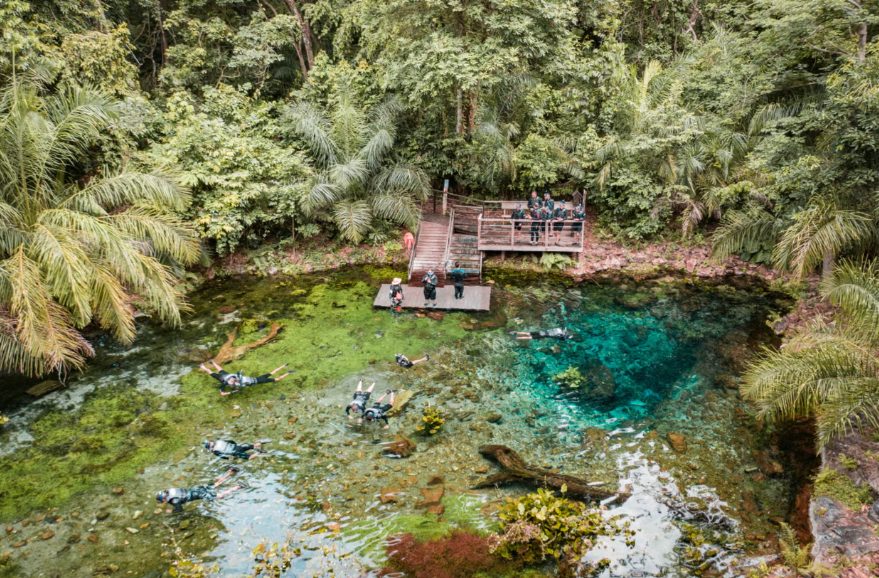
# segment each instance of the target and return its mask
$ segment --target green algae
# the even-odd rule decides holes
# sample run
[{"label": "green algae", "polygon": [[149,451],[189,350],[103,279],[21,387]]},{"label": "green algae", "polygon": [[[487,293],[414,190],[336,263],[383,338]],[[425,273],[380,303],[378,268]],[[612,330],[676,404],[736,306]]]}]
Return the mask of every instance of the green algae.
[{"label": "green algae", "polygon": [[[0,520],[6,521],[23,516],[36,509],[58,507],[85,490],[119,485],[142,469],[174,454],[199,439],[203,428],[233,422],[241,413],[233,408],[325,385],[366,368],[399,370],[393,362],[395,352],[418,356],[448,341],[463,338],[467,333],[453,313],[441,321],[409,314],[398,316],[371,307],[377,287],[359,279],[336,275],[330,278],[306,279],[296,283],[282,282],[243,283],[244,291],[230,281],[192,298],[198,316],[217,322],[212,311],[222,307],[238,308],[239,316],[246,320],[235,345],[256,341],[272,321],[284,326],[277,339],[224,366],[226,370],[257,376],[289,362],[295,373],[277,384],[250,387],[227,397],[218,397],[218,382],[198,370],[182,377],[178,395],[166,399],[132,387],[132,381],[101,388],[87,396],[82,406],[71,412],[63,409],[49,410],[31,425],[32,445],[0,459]],[[210,353],[216,353],[224,339],[223,332],[206,336],[203,329],[184,330],[184,340],[211,346]],[[167,349],[145,353],[156,357],[158,366],[166,365]],[[234,325],[217,325],[221,331],[231,331]]]}]

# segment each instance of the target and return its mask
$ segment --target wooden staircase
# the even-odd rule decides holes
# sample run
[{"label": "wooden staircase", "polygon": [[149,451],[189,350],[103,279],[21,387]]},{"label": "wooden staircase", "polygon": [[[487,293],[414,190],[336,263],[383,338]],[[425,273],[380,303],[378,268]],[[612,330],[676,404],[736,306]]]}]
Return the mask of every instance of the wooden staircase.
[{"label": "wooden staircase", "polygon": [[445,266],[447,245],[448,245],[449,228],[448,224],[437,220],[424,220],[420,225],[410,261],[408,284],[411,287],[423,287],[421,280],[429,269],[433,270],[438,279],[439,287],[444,287],[446,283]]},{"label": "wooden staircase", "polygon": [[456,205],[452,207],[454,215],[453,222],[453,233],[477,236],[478,232],[478,218],[483,212],[482,206]]},{"label": "wooden staircase", "polygon": [[449,253],[450,268],[454,270],[456,262],[467,273],[467,277],[464,281],[464,285],[479,285],[481,281],[482,253],[477,249],[477,236],[465,234],[453,234],[451,241]]}]

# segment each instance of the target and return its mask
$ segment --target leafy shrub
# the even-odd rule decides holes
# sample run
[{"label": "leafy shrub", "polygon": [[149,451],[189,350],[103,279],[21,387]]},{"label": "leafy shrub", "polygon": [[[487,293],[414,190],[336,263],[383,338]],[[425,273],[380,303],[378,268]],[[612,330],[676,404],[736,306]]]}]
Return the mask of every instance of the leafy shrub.
[{"label": "leafy shrub", "polygon": [[[621,526],[614,521],[605,519],[602,508],[590,507],[583,503],[554,496],[552,492],[540,488],[536,493],[529,494],[517,500],[510,500],[499,513],[502,533],[490,536],[491,552],[507,560],[530,564],[541,562],[549,556],[558,560],[565,566],[576,564],[594,545],[593,540],[600,536],[613,536],[624,534],[628,538],[627,545],[633,546],[632,531],[628,530],[628,524]],[[610,563],[604,559],[599,564],[583,569],[589,571],[596,571]]]},{"label": "leafy shrub", "polygon": [[560,385],[572,388],[579,388],[586,383],[586,380],[580,371],[578,367],[570,366],[568,369],[552,377],[553,381]]},{"label": "leafy shrub", "polygon": [[497,574],[509,569],[509,564],[497,558],[490,553],[488,538],[462,531],[456,531],[445,538],[423,542],[418,542],[412,534],[401,534],[389,540],[386,547],[388,556],[387,565],[379,572],[379,576],[389,576],[403,573],[410,578],[470,578],[478,573]]},{"label": "leafy shrub", "polygon": [[782,522],[781,527],[781,535],[779,541],[780,548],[785,564],[797,573],[809,566],[809,548],[799,545],[793,529],[788,525]]},{"label": "leafy shrub", "polygon": [[859,487],[847,476],[829,468],[821,471],[815,478],[814,491],[814,496],[827,496],[840,502],[853,510],[857,510],[863,505],[873,502],[871,491],[868,487]]},{"label": "leafy shrub", "polygon": [[558,269],[563,272],[567,267],[575,265],[577,263],[568,256],[556,253],[544,253],[540,259],[540,264],[544,271],[550,272],[554,269]]},{"label": "leafy shrub", "polygon": [[441,409],[437,407],[428,407],[424,409],[422,420],[422,423],[417,426],[415,430],[424,435],[433,435],[437,433],[445,422]]}]

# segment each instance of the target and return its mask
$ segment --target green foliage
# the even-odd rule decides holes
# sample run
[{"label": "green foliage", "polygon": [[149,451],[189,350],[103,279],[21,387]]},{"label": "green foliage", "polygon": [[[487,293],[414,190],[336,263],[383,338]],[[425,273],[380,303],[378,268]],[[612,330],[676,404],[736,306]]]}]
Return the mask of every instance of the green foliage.
[{"label": "green foliage", "polygon": [[212,241],[220,256],[233,251],[243,242],[260,242],[271,234],[283,231],[287,236],[292,229],[294,219],[298,217],[305,189],[302,180],[311,173],[302,153],[278,144],[273,107],[265,102],[258,102],[229,86],[222,86],[218,89],[206,88],[203,101],[199,104],[189,93],[176,93],[168,100],[163,121],[164,137],[147,151],[146,160],[155,166],[180,169],[180,180],[193,190],[193,200],[185,215],[195,224],[202,238]]},{"label": "green foliage", "polygon": [[541,255],[540,264],[545,272],[552,272],[555,268],[563,271],[570,266],[576,265],[576,262],[565,254],[545,252]]},{"label": "green foliage", "polygon": [[858,469],[860,466],[859,462],[855,459],[849,457],[844,454],[839,454],[838,459],[840,464],[847,470],[852,471]]},{"label": "green foliage", "polygon": [[438,433],[445,421],[443,414],[442,409],[437,407],[426,407],[423,412],[423,416],[421,422],[416,428],[417,431],[423,435],[430,436]]},{"label": "green foliage", "polygon": [[557,384],[571,388],[579,388],[588,383],[587,381],[581,373],[578,367],[570,366],[569,368],[562,372],[553,376],[552,378]]},{"label": "green foliage", "polygon": [[[601,509],[561,497],[555,497],[552,492],[542,489],[515,500],[508,501],[499,512],[501,533],[492,536],[491,551],[505,559],[527,564],[539,563],[548,557],[576,564],[593,546],[595,539],[601,536],[625,535],[630,547],[634,545],[633,532],[629,530],[627,524],[620,526],[615,521],[606,519]],[[603,566],[610,562],[602,561],[597,566]]]},{"label": "green foliage", "polygon": [[840,502],[853,511],[858,511],[861,506],[869,504],[873,502],[872,494],[868,486],[858,486],[847,476],[829,468],[824,468],[815,478],[813,496],[827,496]]},{"label": "green foliage", "polygon": [[810,564],[809,547],[799,545],[795,532],[788,524],[782,523],[779,544],[782,555],[785,565],[794,571],[796,575],[799,575],[800,571],[808,569]]},{"label": "green foliage", "polygon": [[102,92],[73,87],[53,93],[40,82],[15,80],[0,94],[0,178],[5,184],[0,193],[0,369],[33,375],[80,368],[93,350],[77,329],[95,323],[125,343],[135,339],[134,307],[148,308],[163,320],[177,325],[184,304],[170,265],[191,265],[200,254],[191,226],[172,215],[182,209],[188,198],[187,191],[169,173],[141,171],[132,162],[119,168],[82,173],[83,162],[93,151],[92,144],[118,113],[118,102]]}]

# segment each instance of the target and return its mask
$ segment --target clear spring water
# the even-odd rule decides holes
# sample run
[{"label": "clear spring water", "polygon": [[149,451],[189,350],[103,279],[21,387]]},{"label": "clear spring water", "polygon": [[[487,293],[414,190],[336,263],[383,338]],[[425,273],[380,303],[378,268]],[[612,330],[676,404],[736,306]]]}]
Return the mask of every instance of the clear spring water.
[{"label": "clear spring water", "polygon": [[[115,565],[123,575],[162,577],[172,560],[189,559],[218,565],[221,575],[236,576],[251,570],[257,543],[290,540],[300,552],[287,575],[353,574],[381,564],[386,537],[405,530],[430,538],[458,525],[490,530],[500,500],[528,490],[515,486],[475,492],[468,488],[496,467],[479,456],[478,447],[489,442],[509,445],[532,463],[631,492],[632,498],[611,512],[629,515],[637,531],[635,549],[610,541],[599,544],[592,556],[614,560],[606,575],[687,575],[701,566],[732,576],[747,555],[772,552],[773,519],[786,517],[791,489],[788,474],[772,477],[756,475],[754,451],[774,451],[771,434],[756,428],[730,386],[747,353],[768,337],[764,321],[769,310],[783,307],[777,297],[751,285],[695,285],[672,279],[641,283],[575,284],[568,279],[498,278],[491,314],[452,313],[437,321],[413,312],[396,315],[370,308],[377,282],[356,270],[286,282],[242,280],[212,284],[193,297],[196,311],[182,332],[148,328],[133,351],[107,346],[91,370],[42,404],[61,403],[79,416],[70,433],[78,436],[88,420],[89,403],[104,387],[151,388],[176,408],[205,404],[175,428],[192,439],[119,482],[125,494],[113,495],[97,476],[94,490],[59,502],[57,512],[44,507],[9,521],[14,531],[5,537],[12,575],[31,576],[87,576]],[[221,399],[207,376],[179,377],[203,351],[215,351],[229,330],[250,320],[282,320],[286,326],[279,340],[247,355],[239,367],[274,367],[285,360],[298,370],[293,379]],[[155,513],[154,491],[173,485],[188,487],[215,479],[228,465],[199,451],[198,441],[211,436],[239,440],[272,439],[270,453],[245,464],[239,476],[252,486],[222,501],[189,503],[183,516]],[[359,379],[377,382],[376,393],[392,388],[418,392],[407,410],[385,431],[346,420],[342,409]],[[450,416],[441,434],[426,440],[413,432],[426,404],[442,406]],[[435,474],[445,477],[445,511],[439,519],[420,508],[421,491]],[[569,342],[511,340],[510,331],[567,326],[575,338]],[[38,412],[27,403],[14,412],[10,437],[25,444]],[[401,460],[381,456],[381,448],[402,432],[419,445],[413,456]],[[429,351],[434,359],[406,372],[389,363],[399,349],[412,357]],[[589,384],[570,389],[552,378],[576,366]],[[667,433],[683,433],[689,445],[685,454],[675,452],[666,440]],[[47,521],[34,521],[49,510],[56,537],[41,540]],[[24,454],[18,450],[1,459],[14,469]]]}]

